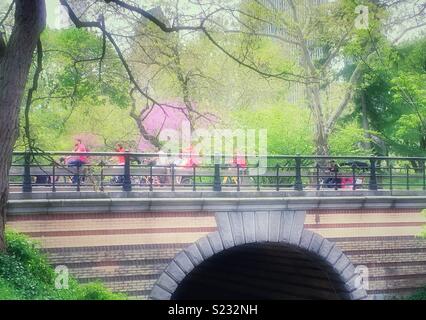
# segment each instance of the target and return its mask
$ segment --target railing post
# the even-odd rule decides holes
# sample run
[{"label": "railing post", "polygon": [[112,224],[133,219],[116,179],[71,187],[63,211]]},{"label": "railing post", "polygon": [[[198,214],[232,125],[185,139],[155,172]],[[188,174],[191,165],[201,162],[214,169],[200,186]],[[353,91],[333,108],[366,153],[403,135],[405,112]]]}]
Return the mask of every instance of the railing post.
[{"label": "railing post", "polygon": [[196,167],[195,163],[192,165],[193,169],[193,190],[195,193],[196,189]]},{"label": "railing post", "polygon": [[409,177],[409,172],[410,168],[408,164],[406,166],[406,189],[409,190],[410,190]]},{"label": "railing post", "polygon": [[32,191],[31,171],[31,153],[28,152],[30,151],[26,151],[24,158],[24,171],[23,184],[22,191],[25,193],[31,193]]},{"label": "railing post", "polygon": [[276,164],[276,191],[279,191],[280,187],[279,180],[279,175],[280,165],[278,164]]},{"label": "railing post", "polygon": [[335,164],[334,177],[334,190],[336,190],[337,191],[339,187],[338,180],[338,175],[337,164]]},{"label": "railing post", "polygon": [[294,189],[298,191],[302,191],[303,189],[302,179],[301,172],[301,159],[300,155],[297,155],[295,158],[295,184]]},{"label": "railing post", "polygon": [[150,166],[150,170],[149,185],[149,191],[152,192],[153,190],[153,165],[151,161]]},{"label": "railing post", "polygon": [[222,191],[221,183],[220,168],[220,163],[215,163],[214,168],[214,182],[213,191]]},{"label": "railing post", "polygon": [[352,186],[352,190],[356,190],[356,166],[353,162],[352,167],[352,181],[353,185]]},{"label": "railing post", "polygon": [[77,169],[77,192],[80,192],[81,190],[81,174],[80,170],[81,166],[79,164],[76,169]]},{"label": "railing post", "polygon": [[316,190],[320,190],[321,187],[320,182],[320,164],[318,163],[316,163]]},{"label": "railing post", "polygon": [[104,166],[105,164],[102,160],[99,164],[101,168],[100,177],[101,181],[100,182],[100,191],[103,192],[104,190]]},{"label": "railing post", "polygon": [[257,166],[257,180],[256,182],[257,186],[256,190],[257,188],[257,191],[260,191],[260,176],[259,167],[260,165],[258,161]]},{"label": "railing post", "polygon": [[172,179],[171,184],[171,191],[174,192],[175,190],[175,165],[173,162],[171,165],[171,175]]},{"label": "railing post", "polygon": [[129,151],[126,151],[124,156],[125,158],[124,172],[123,185],[122,187],[123,191],[128,192],[132,191],[132,187],[130,171],[130,160]]},{"label": "railing post", "polygon": [[237,164],[237,190],[239,193],[240,189],[240,166],[241,165]]},{"label": "railing post", "polygon": [[52,164],[52,191],[53,193],[56,192],[56,164],[54,161]]},{"label": "railing post", "polygon": [[375,157],[371,157],[370,160],[370,177],[369,186],[369,190],[378,190],[377,181],[376,165],[376,161]]}]

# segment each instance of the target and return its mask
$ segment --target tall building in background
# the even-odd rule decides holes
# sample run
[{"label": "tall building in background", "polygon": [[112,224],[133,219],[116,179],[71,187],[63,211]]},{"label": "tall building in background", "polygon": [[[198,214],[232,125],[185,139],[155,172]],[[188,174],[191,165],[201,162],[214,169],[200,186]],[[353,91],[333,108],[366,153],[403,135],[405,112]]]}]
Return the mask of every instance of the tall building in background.
[{"label": "tall building in background", "polygon": [[[309,12],[309,7],[316,6],[330,2],[330,0],[296,0],[295,2],[298,7],[298,11],[300,23],[303,24],[310,13]],[[288,101],[293,104],[299,105],[303,104],[306,99],[306,86],[298,83],[291,83],[288,97]],[[260,0],[264,6],[274,11],[287,12],[292,15],[290,6],[287,0]],[[283,53],[284,55],[289,56],[300,65],[304,64],[304,59],[299,48],[293,44],[288,44]],[[291,37],[283,26],[276,26],[272,24],[267,24],[265,32],[272,35],[278,35],[281,37],[291,40]],[[314,59],[319,59],[323,56],[323,52],[322,48],[313,48],[313,44],[309,44],[311,56]]]}]

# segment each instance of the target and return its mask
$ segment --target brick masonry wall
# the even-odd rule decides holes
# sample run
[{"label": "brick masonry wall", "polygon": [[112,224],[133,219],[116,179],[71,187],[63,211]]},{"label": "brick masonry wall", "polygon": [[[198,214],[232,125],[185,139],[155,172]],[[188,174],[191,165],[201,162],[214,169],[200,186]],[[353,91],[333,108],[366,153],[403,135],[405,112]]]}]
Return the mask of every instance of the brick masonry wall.
[{"label": "brick masonry wall", "polygon": [[181,212],[147,213],[126,213],[108,214],[96,213],[17,215],[10,216],[8,220],[8,227],[25,233],[41,243],[51,262],[54,266],[65,265],[76,278],[83,283],[96,280],[100,280],[115,292],[124,292],[136,299],[146,299],[154,283],[161,273],[176,254],[193,242],[209,233],[216,231],[216,223],[213,213],[195,212]]},{"label": "brick masonry wall", "polygon": [[336,243],[345,253],[355,266],[362,265],[368,267],[369,277],[369,287],[367,291],[371,296],[379,298],[390,298],[408,294],[413,292],[419,288],[426,286],[426,240],[419,237],[423,227],[426,223],[426,217],[417,209],[367,209],[362,210],[311,210],[306,213],[305,227],[323,236]]},{"label": "brick masonry wall", "polygon": [[[155,281],[175,255],[190,244],[209,233],[216,231],[216,224],[214,213],[206,212],[168,212],[110,213],[80,213],[36,214],[14,214],[9,217],[8,227],[25,233],[41,243],[53,265],[65,265],[82,283],[99,279],[114,291],[127,293],[134,298],[146,299]],[[336,243],[347,255],[355,265],[365,265],[369,272],[369,294],[379,297],[403,295],[412,292],[418,288],[426,285],[426,241],[417,237],[426,223],[426,218],[416,209],[367,209],[362,210],[308,210],[306,216],[305,227]]]}]

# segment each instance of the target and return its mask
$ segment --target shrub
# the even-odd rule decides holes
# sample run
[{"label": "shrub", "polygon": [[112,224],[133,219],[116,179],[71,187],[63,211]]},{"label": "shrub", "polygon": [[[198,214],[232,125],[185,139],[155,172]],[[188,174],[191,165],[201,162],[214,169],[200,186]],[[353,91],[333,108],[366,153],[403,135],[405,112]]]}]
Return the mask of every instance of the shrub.
[{"label": "shrub", "polygon": [[102,283],[98,282],[93,282],[95,283],[89,283],[85,285],[80,286],[79,290],[78,291],[78,298],[81,300],[122,300],[126,298],[126,296],[121,294],[113,293],[104,287]]},{"label": "shrub", "polygon": [[9,286],[15,289],[17,293],[25,299],[35,298],[48,290],[48,287],[53,285],[54,279],[54,272],[47,262],[46,258],[37,248],[36,242],[29,240],[25,235],[10,231],[6,231],[6,243],[7,247],[6,252],[0,254],[0,277],[7,282]]},{"label": "shrub", "polygon": [[7,248],[5,252],[0,253],[0,300],[26,299],[39,300],[110,300],[125,299],[126,295],[112,293],[99,282],[80,285],[74,278],[70,277],[68,289],[63,289],[59,290],[55,288],[55,273],[53,269],[49,264],[46,257],[38,248],[38,243],[19,233],[8,230],[6,232],[6,242]]},{"label": "shrub", "polygon": [[0,279],[0,300],[16,300],[20,299],[20,297],[18,293],[12,288],[10,287],[6,281],[1,278]]},{"label": "shrub", "polygon": [[426,300],[426,287],[424,287],[408,297],[408,300]]}]

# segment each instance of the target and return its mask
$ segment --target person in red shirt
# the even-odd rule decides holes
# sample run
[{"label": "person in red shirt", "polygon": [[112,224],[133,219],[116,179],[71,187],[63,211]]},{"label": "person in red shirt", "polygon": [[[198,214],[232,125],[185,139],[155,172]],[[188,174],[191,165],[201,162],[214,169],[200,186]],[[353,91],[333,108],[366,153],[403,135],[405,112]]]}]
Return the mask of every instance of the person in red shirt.
[{"label": "person in red shirt", "polygon": [[[88,157],[84,155],[80,155],[74,157],[72,156],[67,159],[67,163],[69,167],[75,167],[79,168],[88,163]],[[83,144],[81,139],[76,139],[76,142],[74,146],[73,152],[78,153],[84,153],[88,151],[85,145]],[[76,173],[71,181],[75,184],[78,182],[79,177]]]},{"label": "person in red shirt", "polygon": [[[116,152],[120,153],[124,153],[125,151],[125,150],[122,144],[117,144],[115,150]],[[125,165],[125,156],[120,156],[116,157],[118,158],[118,164],[121,165]]]},{"label": "person in red shirt", "polygon": [[[74,150],[74,152],[79,153],[84,153],[88,152],[88,151],[86,147],[79,138],[78,140],[77,138],[76,143],[77,141],[76,146]],[[80,161],[82,165],[87,164],[88,162],[88,157],[84,155],[80,155],[79,158]]]}]

